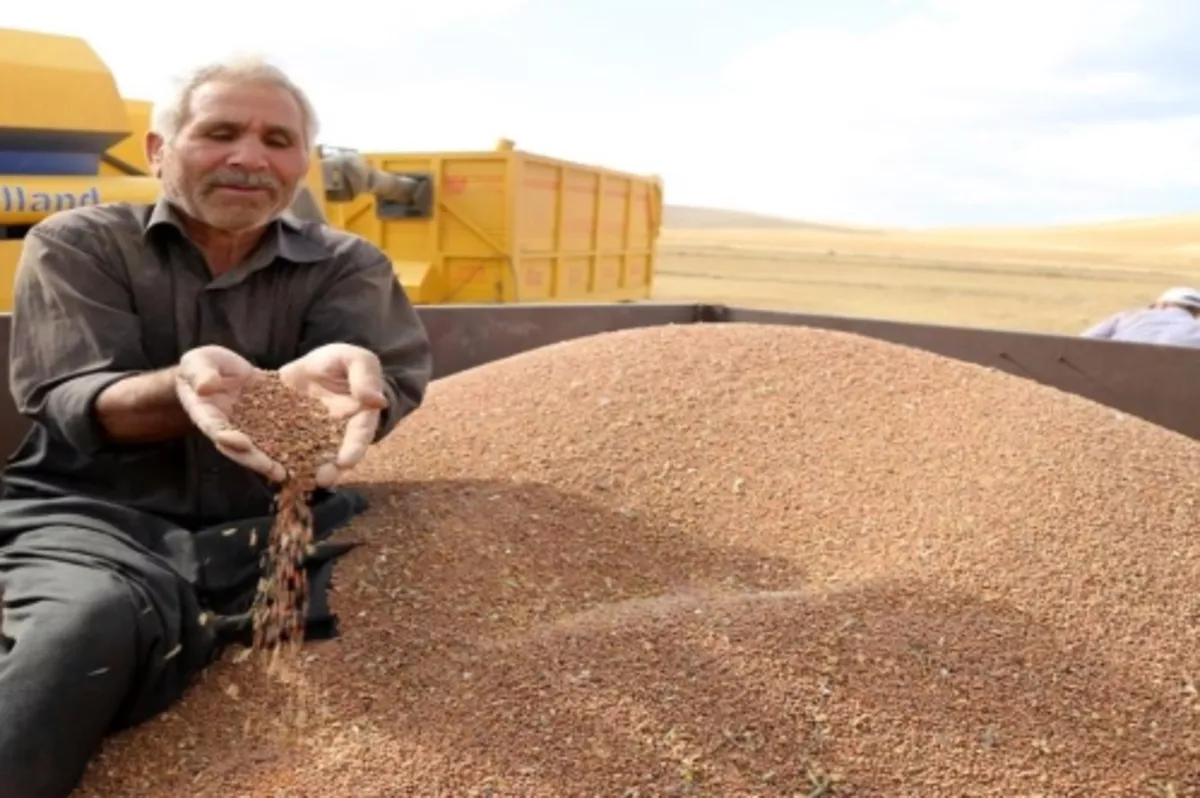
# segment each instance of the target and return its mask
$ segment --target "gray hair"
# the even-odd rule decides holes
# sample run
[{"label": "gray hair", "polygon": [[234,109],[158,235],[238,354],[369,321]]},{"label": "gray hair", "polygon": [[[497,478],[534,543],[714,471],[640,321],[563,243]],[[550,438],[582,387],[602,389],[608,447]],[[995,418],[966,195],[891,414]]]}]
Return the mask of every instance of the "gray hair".
[{"label": "gray hair", "polygon": [[229,59],[200,66],[192,70],[177,81],[174,90],[164,100],[154,104],[151,119],[151,129],[169,142],[186,122],[190,111],[191,97],[197,88],[214,81],[251,82],[266,82],[288,91],[298,103],[302,112],[306,150],[313,147],[319,131],[319,124],[315,109],[305,92],[286,75],[283,70],[258,56],[241,55]]}]

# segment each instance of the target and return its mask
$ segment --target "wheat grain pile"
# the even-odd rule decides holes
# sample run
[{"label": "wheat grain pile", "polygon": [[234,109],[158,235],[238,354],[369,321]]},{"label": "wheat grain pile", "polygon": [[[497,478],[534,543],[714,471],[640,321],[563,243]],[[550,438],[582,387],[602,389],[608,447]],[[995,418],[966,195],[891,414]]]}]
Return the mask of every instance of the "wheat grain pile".
[{"label": "wheat grain pile", "polygon": [[272,721],[284,691],[258,668],[227,657],[175,712],[112,741],[89,775],[82,796],[678,796],[1197,796],[1200,792],[1200,536],[1196,532],[1200,445],[1098,405],[1005,375],[877,341],[803,328],[714,325],[631,330],[549,347],[436,382],[426,405],[370,456],[359,477],[375,506],[349,532],[369,542],[339,565],[341,640],[309,646],[305,677],[320,701],[304,728],[288,730]]}]

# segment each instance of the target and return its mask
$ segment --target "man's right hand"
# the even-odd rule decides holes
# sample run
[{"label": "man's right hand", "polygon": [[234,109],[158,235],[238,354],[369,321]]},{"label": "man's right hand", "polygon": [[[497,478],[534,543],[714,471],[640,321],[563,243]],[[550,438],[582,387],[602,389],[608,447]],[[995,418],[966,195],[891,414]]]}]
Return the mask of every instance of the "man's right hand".
[{"label": "man's right hand", "polygon": [[231,421],[232,410],[248,380],[256,373],[254,366],[235,352],[219,346],[203,346],[187,351],[179,362],[176,374],[176,391],[181,405],[197,428],[214,443],[217,449],[232,460],[276,482],[282,481],[286,475],[285,469],[255,446],[248,436],[235,428]]}]

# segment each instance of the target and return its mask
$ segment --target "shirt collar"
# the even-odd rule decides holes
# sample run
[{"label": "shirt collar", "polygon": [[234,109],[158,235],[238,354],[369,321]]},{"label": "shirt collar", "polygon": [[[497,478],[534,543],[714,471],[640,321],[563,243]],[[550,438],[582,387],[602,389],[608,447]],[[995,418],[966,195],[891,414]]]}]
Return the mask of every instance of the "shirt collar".
[{"label": "shirt collar", "polygon": [[[273,244],[267,244],[271,252],[293,263],[311,263],[326,259],[330,256],[328,250],[305,234],[303,224],[290,213],[286,212],[268,224],[265,236],[274,238]],[[145,235],[152,235],[152,231],[166,227],[173,227],[183,236],[187,236],[178,211],[167,199],[160,197],[151,208],[145,223]]]}]

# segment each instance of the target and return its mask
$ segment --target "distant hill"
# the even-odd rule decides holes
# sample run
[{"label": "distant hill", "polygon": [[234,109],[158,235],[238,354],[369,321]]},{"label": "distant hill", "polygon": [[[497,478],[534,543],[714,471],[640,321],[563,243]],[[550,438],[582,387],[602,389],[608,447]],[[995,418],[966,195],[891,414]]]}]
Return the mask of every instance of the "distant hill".
[{"label": "distant hill", "polygon": [[1064,224],[1021,226],[996,225],[911,228],[874,228],[849,224],[829,224],[716,208],[667,204],[664,209],[663,228],[667,231],[742,231],[743,236],[769,232],[828,234],[833,236],[864,235],[898,240],[966,244],[973,246],[1011,246],[1018,243],[1024,246],[1044,246],[1062,250],[1103,249],[1124,249],[1141,252],[1151,251],[1172,252],[1200,257],[1200,213],[1191,213]]},{"label": "distant hill", "polygon": [[822,231],[848,233],[870,232],[866,230],[851,227],[814,223],[759,214],[710,208],[680,205],[666,205],[664,209],[663,227],[671,229],[777,229]]},{"label": "distant hill", "polygon": [[1021,227],[1004,226],[931,228],[919,232],[920,236],[947,241],[999,242],[1020,240],[1030,244],[1083,249],[1124,249],[1132,251],[1155,251],[1200,252],[1200,214],[1193,213],[1067,224]]}]

